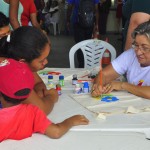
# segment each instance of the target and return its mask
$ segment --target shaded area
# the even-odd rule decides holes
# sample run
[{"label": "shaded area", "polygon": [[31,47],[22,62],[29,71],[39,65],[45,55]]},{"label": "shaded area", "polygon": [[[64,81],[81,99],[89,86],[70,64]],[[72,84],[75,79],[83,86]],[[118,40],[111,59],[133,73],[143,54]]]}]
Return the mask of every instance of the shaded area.
[{"label": "shaded area", "polygon": [[[74,36],[68,35],[58,35],[56,36],[50,35],[51,47],[51,51],[49,57],[48,55],[48,60],[49,62],[47,66],[50,67],[62,68],[66,68],[70,67],[69,64],[69,53],[70,49],[75,43],[73,37]],[[117,52],[117,56],[118,55],[120,54],[122,50],[121,49],[122,44],[121,39],[120,41],[121,35],[119,34],[110,33],[106,35],[108,36],[102,36],[100,37],[103,41],[104,40],[108,37],[109,41],[109,43],[113,45],[115,48]]]}]

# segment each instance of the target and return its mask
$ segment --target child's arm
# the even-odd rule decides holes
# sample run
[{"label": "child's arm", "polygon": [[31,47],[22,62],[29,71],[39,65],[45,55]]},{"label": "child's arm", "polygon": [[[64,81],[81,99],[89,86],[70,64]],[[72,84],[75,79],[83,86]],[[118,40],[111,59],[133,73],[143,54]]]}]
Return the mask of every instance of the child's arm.
[{"label": "child's arm", "polygon": [[[48,90],[47,90],[46,86],[38,74],[34,72],[34,76],[35,82],[34,89],[38,96],[43,99],[47,99],[45,98],[50,95],[50,97],[53,97],[53,101],[56,102],[58,101],[58,95],[57,93],[56,95],[57,91],[53,89],[51,90],[52,89]],[[57,96],[54,96],[55,95]]]},{"label": "child's arm", "polygon": [[77,115],[73,116],[67,119],[62,122],[57,124],[53,124],[49,125],[45,132],[45,134],[51,138],[55,138],[55,139],[59,138],[63,135],[71,128],[74,126],[81,125],[86,125],[90,122],[89,121],[85,116],[81,115]]},{"label": "child's arm", "polygon": [[[58,93],[55,91],[57,90],[51,89],[50,93],[52,94],[45,94],[46,96],[42,98],[40,98],[34,90],[32,90],[28,98],[21,103],[32,104],[38,106],[39,108],[45,112],[45,114],[49,114],[52,110],[56,101],[57,101],[58,97]],[[45,91],[45,93],[47,92],[49,91]]]},{"label": "child's arm", "polygon": [[34,76],[35,83],[34,88],[34,89],[38,95],[39,96],[42,98],[43,96],[44,98],[44,90],[46,90],[46,86],[40,77],[36,72],[33,72]]}]

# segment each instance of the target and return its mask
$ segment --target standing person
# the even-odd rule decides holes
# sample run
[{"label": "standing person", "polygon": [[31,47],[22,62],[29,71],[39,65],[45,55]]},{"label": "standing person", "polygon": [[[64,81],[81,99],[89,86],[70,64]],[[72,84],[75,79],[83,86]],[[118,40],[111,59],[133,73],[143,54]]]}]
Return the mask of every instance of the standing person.
[{"label": "standing person", "polygon": [[36,7],[33,0],[27,0],[29,1],[24,0],[20,0],[20,2],[23,8],[23,13],[21,15],[21,25],[24,26],[28,26],[30,21],[31,21],[32,26],[34,26],[40,29],[40,26],[37,20],[37,12]]},{"label": "standing person", "polygon": [[[98,6],[99,0],[68,0],[67,20],[68,31],[70,28],[70,24],[71,20],[72,8],[73,10],[73,21],[74,39],[76,43],[80,42],[84,40],[91,39],[93,31],[94,28],[99,28],[98,27]],[[84,67],[84,59],[83,54],[81,50],[79,50],[77,51],[77,55],[79,66],[77,67],[82,68]],[[87,20],[91,21],[89,26],[89,22],[85,22],[84,14],[88,14],[87,13],[83,11],[86,10],[86,8],[87,8],[91,9],[93,14],[91,16],[94,16],[95,13],[95,21],[93,19],[92,17],[88,17],[90,18]],[[94,22],[95,22],[95,27],[94,26]],[[83,3],[86,2],[86,4]],[[80,18],[81,16],[81,20]],[[83,15],[82,13],[83,12]]]},{"label": "standing person", "polygon": [[[126,17],[125,19],[124,14],[122,14],[122,27],[123,29],[126,21]],[[123,6],[122,6],[123,8],[127,0],[123,0]],[[122,11],[123,13],[123,10]]]},{"label": "standing person", "polygon": [[28,64],[34,75],[35,82],[34,87],[30,95],[24,102],[25,103],[31,103],[38,106],[41,109],[47,114],[50,113],[53,108],[54,104],[57,102],[58,98],[58,94],[56,90],[55,89],[47,90],[45,85],[37,73],[38,70],[44,69],[45,65],[48,63],[47,58],[49,54],[50,50],[50,44],[48,39],[44,33],[43,33],[38,29],[34,27],[28,26],[22,26],[24,27],[20,27],[12,32],[11,35],[6,36],[1,39],[0,42],[0,57],[12,58],[16,60],[25,62]]},{"label": "standing person", "polygon": [[63,135],[71,128],[74,126],[81,125],[87,125],[88,123],[89,122],[87,118],[82,115],[76,115],[69,118],[68,118],[62,122],[56,124],[47,119],[46,115],[37,107],[31,104],[21,104],[30,94],[33,88],[34,84],[34,78],[32,73],[27,64],[23,62],[16,61],[12,59],[10,59],[0,58],[0,99],[3,107],[0,111],[0,142],[1,142],[7,139],[21,140],[26,138],[32,136],[32,133],[39,133],[44,134],[49,137],[52,138],[59,138]]},{"label": "standing person", "polygon": [[57,22],[58,24],[60,15],[59,12],[59,4],[57,0],[52,1],[50,0],[47,2],[47,6],[48,12],[49,13],[45,14],[45,25],[48,32],[49,32],[49,28],[51,23],[53,22]]},{"label": "standing person", "polygon": [[44,16],[42,12],[45,6],[45,4],[44,0],[34,0],[35,6],[36,6],[37,14],[37,20],[40,25],[41,28],[44,28],[44,24],[43,26],[44,20]]},{"label": "standing person", "polygon": [[123,15],[125,16],[126,20],[125,26],[124,29],[124,33],[123,33],[125,38],[124,42],[123,42],[125,46],[124,45],[126,51],[127,50],[130,48],[131,48],[132,44],[132,39],[131,34],[138,25],[149,20],[150,20],[150,11],[149,7],[150,5],[150,1],[148,0],[127,0],[124,6],[123,7]]},{"label": "standing person", "polygon": [[[103,69],[102,74],[103,85],[100,85],[100,75],[98,74],[94,81],[94,83],[92,89],[92,96],[99,96],[103,93],[109,93],[113,90],[125,90],[135,95],[149,99],[150,99],[150,79],[149,81],[150,73],[150,20],[139,25],[134,31],[132,35],[134,41],[131,48],[128,50],[124,52],[109,65]],[[116,79],[120,76],[126,74],[127,80],[127,82],[125,82],[113,81]]]},{"label": "standing person", "polygon": [[27,0],[29,1],[23,0],[0,0],[0,9],[6,16],[10,18],[10,23],[13,29],[15,29],[19,27],[20,26],[28,26],[30,21],[31,21],[31,24],[36,27],[40,29],[40,26],[37,20],[37,11],[33,0]]},{"label": "standing person", "polygon": [[52,4],[52,0],[47,0],[47,2],[45,4],[45,9],[44,7],[45,12],[48,12],[50,9]]},{"label": "standing person", "polygon": [[0,39],[3,37],[8,35],[9,33],[10,35],[9,19],[10,18],[7,18],[1,11],[0,13]]},{"label": "standing person", "polygon": [[[122,12],[122,48],[121,49],[123,53],[124,49],[124,43],[125,39],[124,35],[124,31],[126,20],[126,18]],[[127,0],[123,0],[123,6],[122,6],[123,8]],[[123,11],[123,10],[122,9],[122,11]]]},{"label": "standing person", "polygon": [[123,1],[121,0],[117,0],[117,7],[116,11],[117,25],[118,33],[120,33],[120,29],[122,20],[122,11]]},{"label": "standing person", "polygon": [[109,12],[109,10],[111,6],[111,0],[101,0],[98,6],[99,14],[99,28],[98,26],[99,30],[99,33],[103,35],[105,35],[106,34],[107,20]]},{"label": "standing person", "polygon": [[20,4],[19,5],[19,0],[0,0],[0,11],[7,17],[9,17],[10,21],[11,27],[14,29],[18,28],[20,25],[21,21],[20,18],[21,20],[21,15],[23,11],[23,10]]}]

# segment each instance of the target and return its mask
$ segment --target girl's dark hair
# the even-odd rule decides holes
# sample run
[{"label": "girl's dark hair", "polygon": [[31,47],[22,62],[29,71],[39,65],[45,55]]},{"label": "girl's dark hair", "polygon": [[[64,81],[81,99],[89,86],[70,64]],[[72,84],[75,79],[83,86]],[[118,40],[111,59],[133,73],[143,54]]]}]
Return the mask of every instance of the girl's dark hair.
[{"label": "girl's dark hair", "polygon": [[[23,99],[18,99],[12,98],[8,96],[3,93],[0,94],[3,96],[4,100],[10,103],[15,104],[15,105],[20,103],[25,100],[25,98]],[[31,90],[27,88],[20,90],[15,93],[14,94],[14,95],[19,96],[24,96],[29,94]]]},{"label": "girl's dark hair", "polygon": [[7,43],[7,36],[5,36],[1,38],[0,41],[0,57],[7,57],[8,47],[9,47],[9,43]]},{"label": "girl's dark hair", "polygon": [[9,18],[7,18],[1,11],[0,14],[0,28],[4,27],[9,25]]},{"label": "girl's dark hair", "polygon": [[27,26],[22,26],[12,32],[10,38],[10,42],[8,41],[7,43],[7,37],[2,38],[0,41],[0,56],[4,56],[8,58],[12,58],[16,60],[25,59],[25,61],[29,63],[36,58],[37,58],[40,56],[43,49],[46,45],[48,43],[49,43],[48,39],[44,33],[40,30],[35,27]]}]

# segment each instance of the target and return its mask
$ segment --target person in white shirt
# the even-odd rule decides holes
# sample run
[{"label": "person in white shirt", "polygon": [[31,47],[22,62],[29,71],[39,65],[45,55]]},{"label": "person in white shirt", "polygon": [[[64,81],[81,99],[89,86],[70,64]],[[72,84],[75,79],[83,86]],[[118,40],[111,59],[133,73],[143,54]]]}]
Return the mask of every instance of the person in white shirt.
[{"label": "person in white shirt", "polygon": [[[132,37],[134,42],[132,44],[132,48],[127,51],[124,52],[109,65],[105,68],[103,69],[102,74],[102,80],[103,85],[101,87],[100,82],[100,77],[99,73],[94,81],[91,94],[94,97],[101,95],[103,93],[109,93],[113,90],[125,90],[135,95],[149,99],[150,99],[150,78],[149,80],[150,74],[150,21],[147,21],[147,22],[140,24],[134,31],[132,35]],[[115,79],[124,74],[126,74],[127,82],[120,82],[114,81]]]}]

